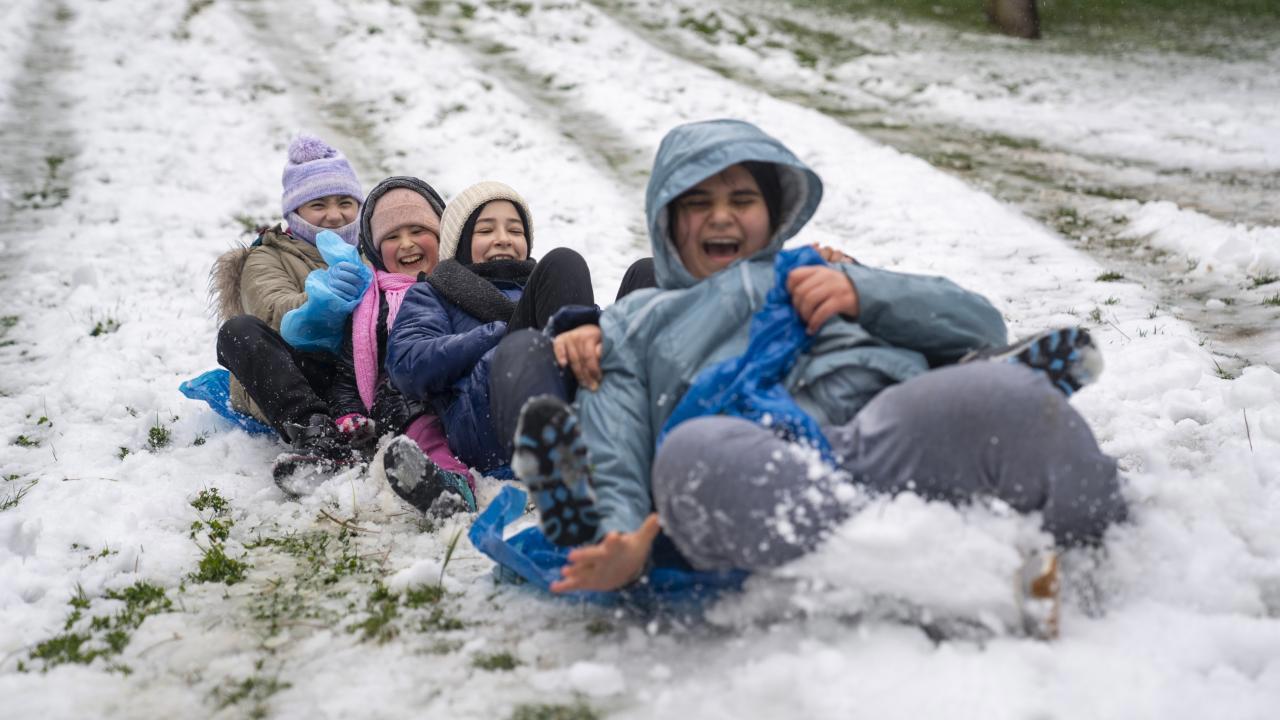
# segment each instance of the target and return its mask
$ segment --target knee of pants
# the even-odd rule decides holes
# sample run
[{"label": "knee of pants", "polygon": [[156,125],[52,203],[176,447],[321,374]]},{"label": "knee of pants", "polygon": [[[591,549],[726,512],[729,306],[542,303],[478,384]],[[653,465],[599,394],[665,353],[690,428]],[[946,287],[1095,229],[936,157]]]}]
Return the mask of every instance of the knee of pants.
[{"label": "knee of pants", "polygon": [[245,345],[253,338],[260,334],[265,323],[255,316],[245,314],[235,316],[223,323],[218,332],[216,344],[217,352],[220,358],[227,353],[233,353]]},{"label": "knee of pants", "polygon": [[509,332],[499,343],[495,352],[493,363],[495,368],[511,363],[522,364],[529,361],[534,356],[553,353],[553,340],[538,330],[527,328]]},{"label": "knee of pants", "polygon": [[538,265],[547,267],[548,271],[553,270],[560,272],[580,273],[589,271],[586,261],[579,252],[568,248],[560,247],[551,250],[539,260]]}]

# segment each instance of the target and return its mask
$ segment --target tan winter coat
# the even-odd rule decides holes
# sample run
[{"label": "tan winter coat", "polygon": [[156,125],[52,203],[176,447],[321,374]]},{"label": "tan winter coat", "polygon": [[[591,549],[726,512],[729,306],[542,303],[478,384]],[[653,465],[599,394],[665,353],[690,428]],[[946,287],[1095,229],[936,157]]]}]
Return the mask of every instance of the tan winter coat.
[{"label": "tan winter coat", "polygon": [[[214,296],[220,323],[240,314],[249,314],[258,317],[278,332],[285,314],[303,304],[306,300],[305,279],[310,272],[327,267],[317,248],[309,243],[292,238],[278,226],[262,232],[256,245],[232,249],[218,258],[211,272],[211,292]],[[266,418],[233,375],[230,385],[231,400],[234,408],[267,423]]]}]

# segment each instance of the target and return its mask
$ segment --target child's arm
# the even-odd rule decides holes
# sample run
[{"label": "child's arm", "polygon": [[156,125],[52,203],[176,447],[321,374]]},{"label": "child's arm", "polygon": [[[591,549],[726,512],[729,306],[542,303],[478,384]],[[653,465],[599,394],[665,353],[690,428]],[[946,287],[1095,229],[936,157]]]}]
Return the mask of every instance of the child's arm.
[{"label": "child's arm", "polygon": [[277,257],[268,252],[259,251],[249,253],[242,272],[241,299],[245,312],[258,317],[278,332],[284,315],[303,304],[307,298],[304,288],[298,283]]},{"label": "child's arm", "polygon": [[353,344],[351,338],[351,323],[347,322],[345,338],[336,364],[334,378],[330,388],[329,402],[331,415],[337,419],[351,414],[368,415],[368,410],[360,397],[356,379]]},{"label": "child's arm", "polygon": [[432,394],[445,394],[453,383],[469,374],[486,352],[497,345],[506,332],[506,324],[499,321],[491,322],[461,333],[455,333],[448,311],[434,289],[428,283],[418,283],[406,294],[395,324],[388,336],[386,369],[396,387],[410,400],[424,400]]}]

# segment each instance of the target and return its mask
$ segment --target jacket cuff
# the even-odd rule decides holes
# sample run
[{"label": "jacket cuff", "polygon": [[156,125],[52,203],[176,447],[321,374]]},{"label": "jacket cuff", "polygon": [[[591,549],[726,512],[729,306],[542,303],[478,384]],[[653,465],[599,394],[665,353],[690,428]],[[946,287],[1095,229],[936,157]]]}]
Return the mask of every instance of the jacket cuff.
[{"label": "jacket cuff", "polygon": [[595,305],[590,306],[580,305],[566,305],[558,310],[553,314],[544,330],[544,334],[552,337],[586,324],[598,325],[602,311],[600,307]]}]

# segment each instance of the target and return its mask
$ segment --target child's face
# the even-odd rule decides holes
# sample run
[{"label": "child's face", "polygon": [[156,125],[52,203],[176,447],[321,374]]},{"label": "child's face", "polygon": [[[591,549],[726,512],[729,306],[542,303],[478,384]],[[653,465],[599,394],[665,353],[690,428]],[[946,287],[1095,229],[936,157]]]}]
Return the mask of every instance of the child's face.
[{"label": "child's face", "polygon": [[379,242],[379,247],[384,266],[391,272],[416,277],[420,272],[431,273],[437,265],[439,257],[439,240],[435,231],[420,225],[405,226],[386,234]]},{"label": "child's face", "polygon": [[703,181],[673,201],[676,205],[675,242],[682,264],[695,278],[702,279],[720,271],[737,259],[754,255],[767,245],[770,233],[770,219],[764,198],[752,175],[742,165],[735,165]]},{"label": "child's face", "polygon": [[472,236],[471,250],[473,263],[481,263],[499,259],[524,260],[528,255],[528,248],[524,225],[513,203],[505,200],[494,200],[485,205],[477,219]]},{"label": "child's face", "polygon": [[353,197],[342,195],[330,195],[310,201],[296,209],[297,214],[304,220],[314,226],[330,229],[337,229],[350,224],[355,221],[359,210],[359,202]]}]

